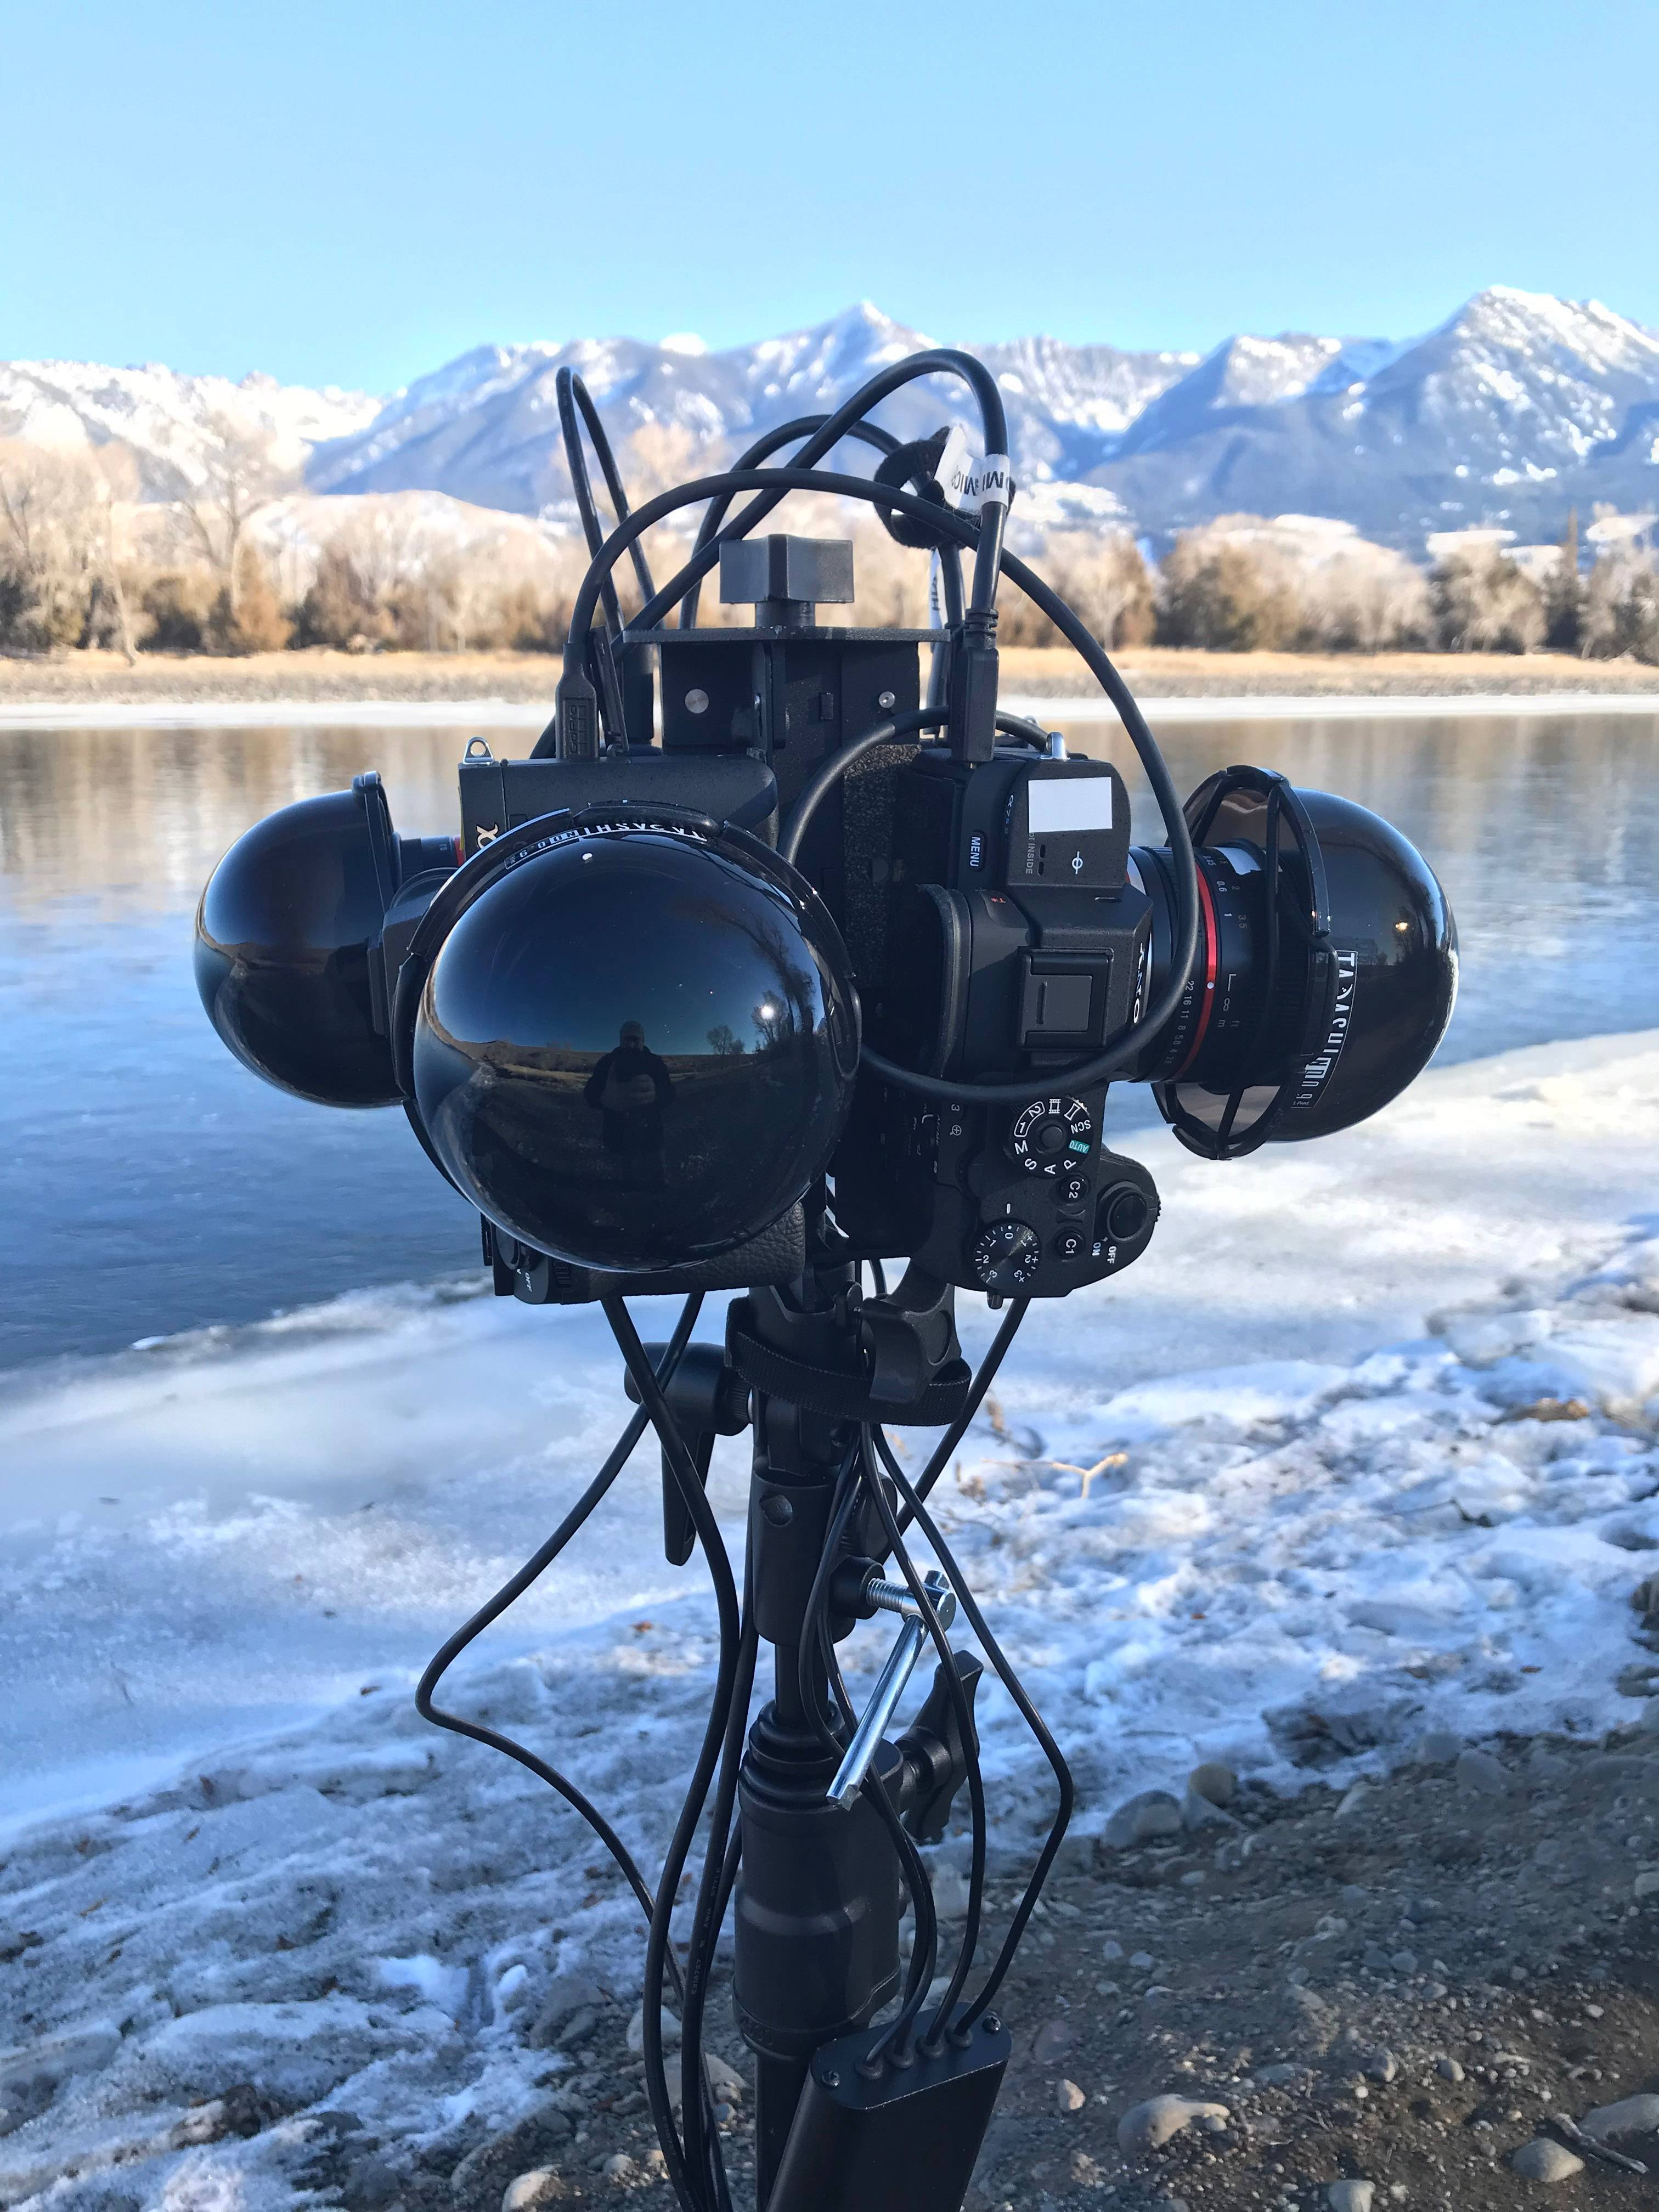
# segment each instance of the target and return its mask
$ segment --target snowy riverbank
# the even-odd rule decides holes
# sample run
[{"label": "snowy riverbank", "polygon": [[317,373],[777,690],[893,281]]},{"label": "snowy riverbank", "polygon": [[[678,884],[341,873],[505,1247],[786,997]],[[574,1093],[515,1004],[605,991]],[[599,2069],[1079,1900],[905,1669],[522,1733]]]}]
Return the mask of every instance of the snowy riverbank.
[{"label": "snowy riverbank", "polygon": [[[249,2204],[283,2201],[281,2147],[191,2149],[167,2133],[188,2099],[269,2079],[289,2108],[337,2092],[373,2129],[412,2140],[469,2112],[505,2124],[549,2062],[512,2025],[553,1972],[635,1973],[636,1917],[574,1821],[505,1763],[419,1727],[406,1692],[423,1656],[557,1518],[621,1419],[621,1395],[594,1317],[416,1291],[362,1296],[256,1329],[171,1340],[68,1372],[14,1376],[1,1406],[0,1656],[11,1855],[0,1867],[0,1955],[23,2036],[85,2032],[84,2071],[0,2155],[0,2191],[15,2199],[66,2156],[125,2144],[155,2186],[179,2161],[249,2165]],[[1390,1113],[1340,1139],[1218,1170],[1142,1127],[1120,1141],[1153,1166],[1166,1208],[1152,1253],[1119,1283],[1036,1312],[941,1498],[964,1565],[1077,1766],[1085,1831],[1132,1791],[1212,1756],[1279,1788],[1395,1760],[1426,1729],[1590,1736],[1634,1714],[1630,1596],[1659,1543],[1658,1033],[1531,1050],[1430,1074]],[[663,1837],[711,1664],[705,1581],[660,1562],[654,1456],[642,1452],[589,1537],[504,1626],[465,1684],[465,1704],[529,1733],[608,1807],[648,1864]],[[1041,1775],[1000,1695],[982,1709],[1004,1840],[1018,1844],[1042,1806]],[[741,1530],[742,1455],[727,1447],[714,1489],[732,1541]],[[968,1348],[983,1345],[986,1317],[969,1301]]]}]

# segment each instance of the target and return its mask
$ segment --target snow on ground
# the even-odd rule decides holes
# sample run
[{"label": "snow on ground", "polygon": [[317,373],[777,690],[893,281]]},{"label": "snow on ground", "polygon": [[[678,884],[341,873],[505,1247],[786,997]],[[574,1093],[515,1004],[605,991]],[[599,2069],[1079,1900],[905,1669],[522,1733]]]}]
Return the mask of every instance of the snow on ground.
[{"label": "snow on ground", "polygon": [[[514,1766],[418,1724],[407,1691],[426,1653],[546,1531],[620,1423],[622,1398],[596,1316],[413,1291],[357,1297],[249,1331],[205,1334],[15,1384],[1,1407],[0,1621],[9,1840],[0,1844],[0,1993],[16,2049],[0,2057],[0,2202],[39,2197],[73,2162],[80,2204],[283,2206],[302,2180],[320,2100],[393,2143],[511,2121],[555,2061],[522,2038],[550,1978],[576,1969],[637,1986],[638,1915],[575,1820]],[[1130,1276],[1035,1313],[939,1498],[965,1568],[1075,1764],[1085,1831],[1130,1792],[1217,1754],[1277,1785],[1399,1757],[1424,1729],[1595,1731],[1622,1711],[1631,1592],[1659,1543],[1658,1033],[1523,1052],[1428,1075],[1395,1109],[1347,1136],[1219,1170],[1142,1125],[1113,1139],[1153,1165],[1166,1209],[1153,1249]],[[661,1564],[654,1454],[642,1451],[591,1532],[461,1674],[455,1701],[532,1740],[610,1809],[648,1865],[664,1838],[713,1664],[705,1578]],[[1042,1771],[994,1692],[981,1705],[1002,1845],[1019,1847],[1042,1811]],[[246,2142],[191,2106],[249,2084],[286,2121]],[[741,1533],[743,1454],[724,1446],[713,1492],[734,1544]],[[870,1629],[853,1646],[862,1680],[884,1639]],[[963,1317],[970,1352],[989,1326],[976,1304]]]}]

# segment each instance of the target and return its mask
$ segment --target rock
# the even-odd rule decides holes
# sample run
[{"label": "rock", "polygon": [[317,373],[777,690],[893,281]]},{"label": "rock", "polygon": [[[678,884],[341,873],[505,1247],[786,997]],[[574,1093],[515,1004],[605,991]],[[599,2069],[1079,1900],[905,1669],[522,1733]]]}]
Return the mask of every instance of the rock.
[{"label": "rock", "polygon": [[1526,2179],[1545,2184],[1554,2184],[1569,2179],[1583,2170],[1583,2161],[1551,2138],[1539,2137],[1522,2146],[1513,2154],[1510,2161],[1513,2171]]},{"label": "rock", "polygon": [[1275,2063],[1257,2069],[1255,2078],[1262,2086],[1271,2087],[1283,2087],[1307,2079],[1310,2070],[1305,2065],[1295,2063]]},{"label": "rock", "polygon": [[1231,1804],[1237,1792],[1237,1776],[1231,1769],[1218,1762],[1205,1762],[1194,1769],[1188,1778],[1187,1790],[1201,1797],[1216,1808],[1224,1808]]},{"label": "rock", "polygon": [[1057,2086],[1056,2097],[1057,2107],[1061,2115],[1074,2114],[1084,2107],[1086,2099],[1084,2092],[1079,2085],[1068,2079],[1062,2079]]},{"label": "rock", "polygon": [[1659,2136],[1659,2094],[1637,2094],[1587,2113],[1581,2123],[1583,2132],[1601,2142],[1617,2142],[1627,2137]]},{"label": "rock", "polygon": [[1454,1773],[1457,1788],[1466,1794],[1492,1796],[1506,1794],[1510,1785],[1510,1774],[1501,1762],[1490,1753],[1471,1747],[1462,1752],[1456,1759]]},{"label": "rock", "polygon": [[1389,1964],[1395,1974],[1404,1977],[1412,1975],[1417,1972],[1419,1962],[1417,1954],[1407,1948],[1403,1948],[1390,1954]]},{"label": "rock", "polygon": [[1465,2071],[1459,2062],[1449,2057],[1442,2057],[1435,2061],[1435,2072],[1441,2079],[1454,2084],[1461,2084],[1465,2079]]},{"label": "rock", "polygon": [[1126,1955],[1121,1945],[1114,1939],[1108,1938],[1102,1947],[1102,1957],[1108,1964],[1123,1961]]},{"label": "rock", "polygon": [[494,2207],[510,2180],[530,2169],[546,2165],[553,2153],[575,2132],[574,2120],[558,2104],[549,2102],[500,2134],[486,2140],[461,2159],[451,2174],[450,2189],[458,2203]]},{"label": "rock", "polygon": [[1130,1955],[1128,1963],[1131,1967],[1139,1972],[1150,1972],[1155,1962],[1152,1954],[1141,1949]]},{"label": "rock", "polygon": [[[730,2105],[742,2100],[747,2089],[743,2076],[716,2052],[706,2050],[703,2053],[704,2073],[714,2103]],[[678,2111],[682,2102],[683,2069],[679,2057],[665,2057],[664,2069],[671,2106]]]},{"label": "rock", "polygon": [[586,2039],[597,2026],[604,1994],[594,1984],[573,1977],[561,1977],[552,1984],[524,2039],[531,2049],[553,2049],[562,2045],[573,2048]]},{"label": "rock", "polygon": [[1115,1850],[1128,1849],[1140,1843],[1180,1833],[1182,1826],[1181,1805],[1169,1791],[1148,1790],[1132,1798],[1116,1810],[1105,1825],[1102,1839],[1106,1847]]},{"label": "rock", "polygon": [[1165,2094],[1133,2106],[1120,2121],[1117,2131],[1118,2147],[1127,2156],[1160,2148],[1197,2121],[1217,2120],[1224,2127],[1231,2113],[1224,2105]]},{"label": "rock", "polygon": [[573,2194],[569,2186],[552,2168],[535,2168],[519,2176],[508,2185],[502,2199],[502,2212],[535,2212],[535,2208],[547,2203],[564,2201]]},{"label": "rock", "polygon": [[1207,1829],[1236,1830],[1240,1825],[1232,1814],[1189,1785],[1182,1802],[1181,1811],[1182,1826],[1188,1832],[1197,1832]]},{"label": "rock", "polygon": [[1344,2179],[1331,2183],[1327,2189],[1327,2200],[1333,2212],[1372,2212],[1375,2185],[1370,2179]]},{"label": "rock", "polygon": [[1427,1765],[1448,1765],[1456,1759],[1463,1748],[1462,1739],[1452,1731],[1443,1729],[1430,1729],[1419,1739],[1415,1747],[1416,1756],[1419,1762]]},{"label": "rock", "polygon": [[1395,2080],[1399,2071],[1398,2063],[1392,2051],[1383,2049],[1370,2053],[1364,2062],[1363,2069],[1370,2078],[1387,2085]]},{"label": "rock", "polygon": [[605,2159],[599,2170],[603,2177],[616,2181],[623,2181],[631,2178],[636,2171],[635,2162],[628,2154],[618,2152]]},{"label": "rock", "polygon": [[1033,2040],[1033,2059],[1040,2065],[1050,2064],[1070,2047],[1074,2040],[1074,2032],[1071,2025],[1063,2020],[1051,2019],[1042,2025]]},{"label": "rock", "polygon": [[47,2109],[56,2092],[57,2082],[51,2075],[44,2072],[29,2075],[14,2074],[0,2086],[0,2138],[16,2131]]},{"label": "rock", "polygon": [[[626,2033],[626,2046],[629,2053],[635,2057],[642,2056],[644,2046],[644,2006],[642,2002],[635,2008],[629,2020]],[[672,2014],[665,2010],[661,2015],[662,2042],[665,2049],[678,2047],[680,2040],[680,2023]]]},{"label": "rock", "polygon": [[341,2196],[348,2212],[380,2212],[402,2197],[404,2187],[404,2179],[382,2159],[372,2155],[360,2160],[349,2175]]},{"label": "rock", "polygon": [[1659,1869],[1644,1869],[1635,1876],[1632,1887],[1635,1898],[1639,1901],[1659,1893]]},{"label": "rock", "polygon": [[1335,1808],[1334,1816],[1338,1819],[1348,1818],[1366,1809],[1369,1806],[1372,1793],[1364,1781],[1357,1781],[1345,1794]]}]

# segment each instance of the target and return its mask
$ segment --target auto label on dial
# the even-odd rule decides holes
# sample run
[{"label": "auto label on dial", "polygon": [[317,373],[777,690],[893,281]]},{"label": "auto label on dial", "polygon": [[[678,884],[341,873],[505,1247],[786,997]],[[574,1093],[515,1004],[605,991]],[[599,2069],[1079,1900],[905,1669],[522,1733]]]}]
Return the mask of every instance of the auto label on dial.
[{"label": "auto label on dial", "polygon": [[971,1247],[971,1259],[976,1279],[986,1290],[1021,1290],[1036,1277],[1042,1258],[1042,1245],[1035,1230],[1021,1221],[1003,1220],[981,1231]]},{"label": "auto label on dial", "polygon": [[1071,1095],[1054,1095],[1032,1100],[1018,1115],[1009,1135],[1009,1151],[1017,1165],[1025,1172],[1053,1179],[1066,1176],[1088,1159],[1094,1150],[1095,1126],[1091,1113],[1083,1101]]}]

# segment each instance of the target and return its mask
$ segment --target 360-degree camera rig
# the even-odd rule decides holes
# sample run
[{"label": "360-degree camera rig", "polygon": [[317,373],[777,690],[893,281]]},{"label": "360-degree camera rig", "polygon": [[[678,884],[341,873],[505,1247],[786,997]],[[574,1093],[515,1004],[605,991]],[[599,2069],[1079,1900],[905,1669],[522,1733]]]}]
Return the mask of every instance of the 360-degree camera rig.
[{"label": "360-degree camera rig", "polygon": [[[574,491],[592,560],[574,610],[553,720],[526,761],[499,760],[475,739],[461,764],[459,837],[399,837],[378,777],[289,807],[249,830],[213,874],[198,916],[197,977],[220,1036],[256,1073],[322,1103],[401,1103],[433,1163],[478,1209],[495,1290],[535,1304],[600,1303],[618,1343],[635,1411],[605,1465],[554,1534],[435,1656],[416,1693],[427,1717],[512,1756],[559,1791],[604,1840],[646,1913],[645,2081],[671,2183],[684,2212],[728,2212],[721,2130],[700,2054],[716,1950],[731,1920],[734,2014],[757,2062],[756,2200],[770,2212],[957,2212],[1010,2053],[994,2003],[1069,1819],[1073,1791],[1062,1754],[985,1620],[927,1504],[1034,1297],[1057,1297],[1120,1272],[1148,1248],[1159,1203],[1146,1168],[1101,1142],[1108,1085],[1146,1079],[1181,1142],[1215,1160],[1343,1127],[1388,1102],[1426,1064],[1450,1015],[1455,936],[1441,887],[1410,845],[1364,809],[1249,768],[1214,775],[1182,807],[1148,726],[1103,649],[1005,538],[1013,483],[999,387],[971,356],[933,351],[891,365],[834,413],[780,424],[726,470],[630,509],[592,398],[568,369],[556,386]],[[701,1547],[714,1583],[721,1640],[709,1717],[654,1888],[598,1808],[534,1751],[434,1703],[453,1660],[559,1555],[651,1428],[661,1455],[665,1551],[678,1565]],[[995,594],[1004,576],[1030,595],[1113,701],[1164,819],[1166,843],[1132,848],[1124,779],[999,703]],[[974,1701],[988,1662],[1053,1769],[1054,1820],[990,1967],[975,1982],[985,1917],[987,1818]],[[861,501],[933,564],[937,624],[916,632],[827,625],[817,611],[853,599],[852,545],[757,532],[791,492]],[[881,404],[926,378],[963,380],[978,405],[981,459],[957,430],[903,443],[870,418]],[[753,1465],[741,1588],[706,1491],[714,1438],[750,1431]],[[966,1793],[968,1911],[947,1974],[922,1847],[943,1838]],[[879,1614],[896,1633],[869,1703],[853,1711],[836,1648]],[[977,1374],[963,1361],[954,1321],[959,1288],[1006,1310]],[[643,550],[650,529],[701,506],[692,550],[659,590]],[[641,1344],[626,1299],[668,1291],[685,1302],[668,1342]],[[718,565],[722,600],[754,608],[751,627],[698,628],[699,587]],[[919,1475],[908,1476],[885,1431],[906,1423],[943,1431]],[[672,2104],[660,2012],[681,2015],[682,2107]],[[683,1875],[702,1842],[690,1940],[670,1940]],[[692,1340],[703,1299],[731,1291],[723,1343]],[[907,1728],[894,1733],[912,1671],[931,1653],[933,1682]],[[844,441],[875,449],[871,477],[822,466]],[[616,520],[605,535],[589,485],[585,426]],[[772,1648],[772,1695],[750,1721],[761,1644]],[[627,559],[639,605],[625,617],[616,577]],[[907,1893],[915,1940],[901,1972],[900,1908]]]}]

